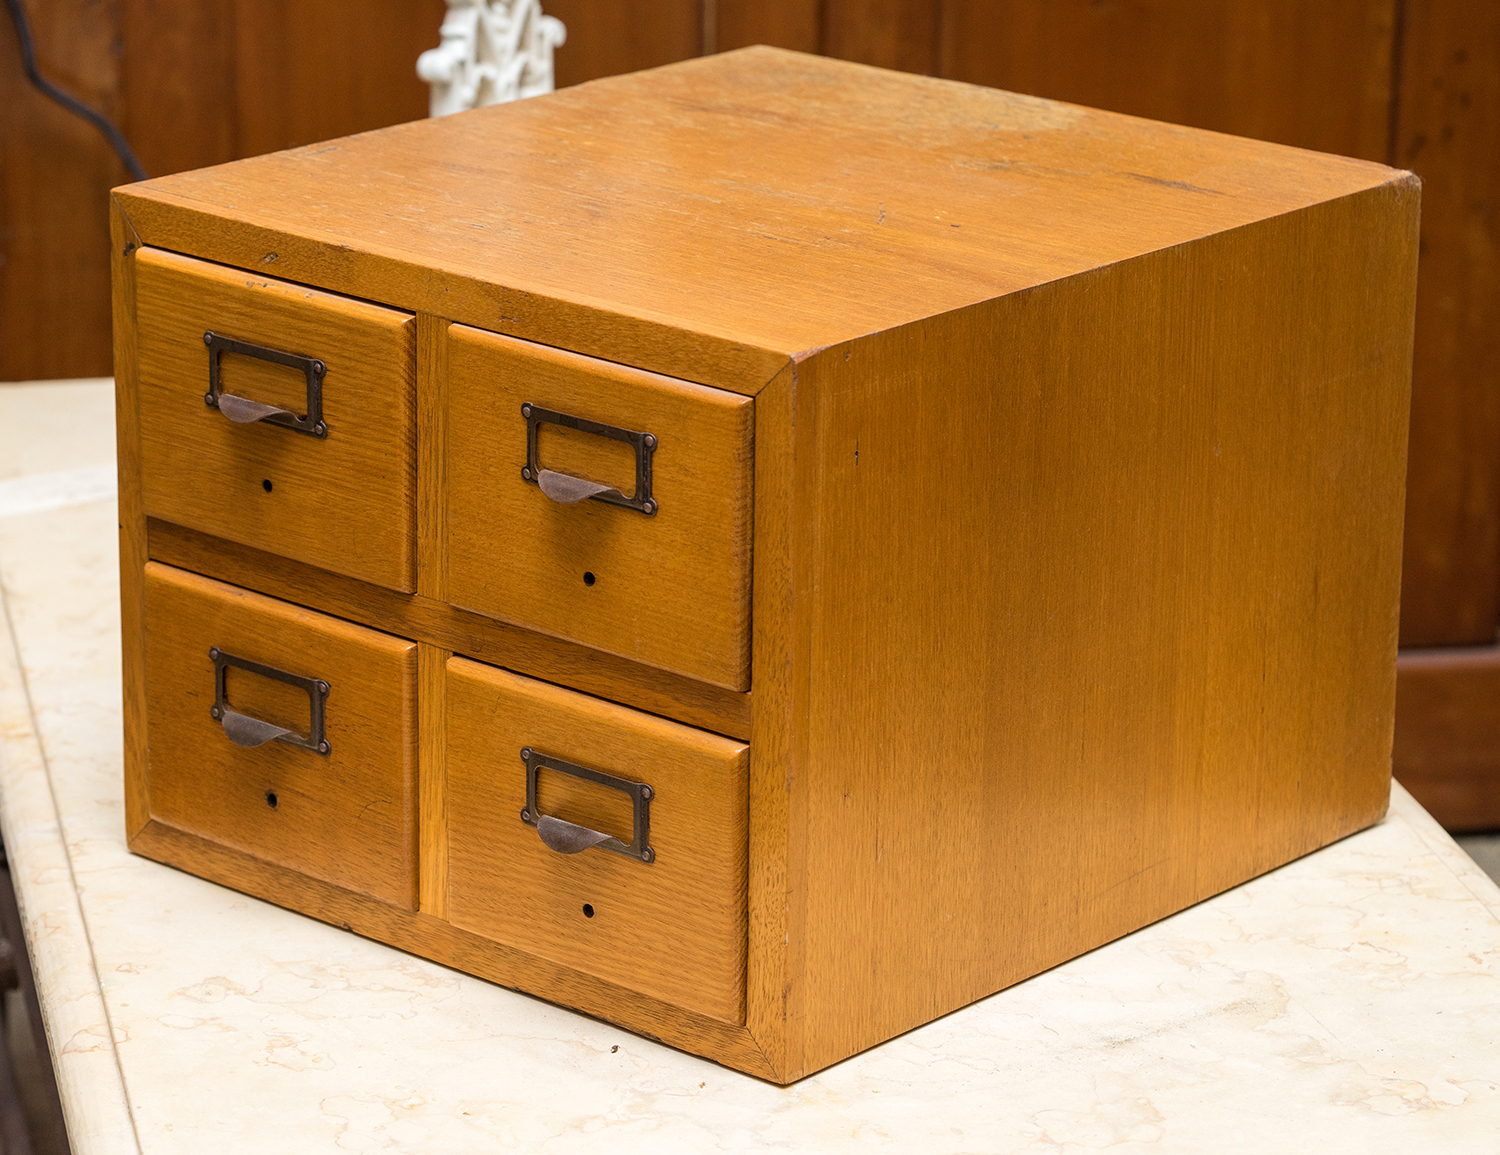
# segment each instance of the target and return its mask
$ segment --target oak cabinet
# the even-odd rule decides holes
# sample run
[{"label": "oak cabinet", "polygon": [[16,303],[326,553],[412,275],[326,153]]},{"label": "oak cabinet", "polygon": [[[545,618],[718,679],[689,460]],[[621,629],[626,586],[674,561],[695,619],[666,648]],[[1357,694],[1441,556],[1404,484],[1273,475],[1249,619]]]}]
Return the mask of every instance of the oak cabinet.
[{"label": "oak cabinet", "polygon": [[[1389,778],[1418,203],[1411,175],[1354,161],[769,49],[752,49],[117,190],[114,215],[129,832],[135,851],[779,1082],[791,1081],[1350,833],[1384,814]],[[347,851],[289,852],[297,789],[322,803]],[[179,751],[241,767],[198,796],[180,790]],[[373,743],[363,779],[332,789],[319,776],[356,741]],[[368,843],[352,803],[373,805],[383,824]],[[179,615],[163,590],[218,608]],[[312,733],[319,683],[328,755]],[[225,651],[244,664],[215,690]]]}]

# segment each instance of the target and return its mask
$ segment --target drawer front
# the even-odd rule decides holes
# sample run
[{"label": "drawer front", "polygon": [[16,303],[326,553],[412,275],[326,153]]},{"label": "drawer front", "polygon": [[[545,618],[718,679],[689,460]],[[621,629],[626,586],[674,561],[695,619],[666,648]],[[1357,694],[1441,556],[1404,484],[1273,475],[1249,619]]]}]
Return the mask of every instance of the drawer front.
[{"label": "drawer front", "polygon": [[[446,560],[450,600],[466,608],[733,690],[748,688],[753,403],[752,399],[455,325],[449,331],[448,495]],[[636,490],[644,454],[649,454],[651,510]],[[615,493],[569,501],[582,483],[614,489]],[[632,444],[622,433],[649,434],[654,445]]]},{"label": "drawer front", "polygon": [[[143,248],[137,257],[138,354],[145,506],[146,514],[403,592],[414,589],[414,318],[392,310],[160,251]],[[319,403],[326,436],[285,425],[294,418],[311,420]],[[217,361],[218,406],[207,405],[212,361]],[[321,380],[309,383],[309,364],[323,364]]]},{"label": "drawer front", "polygon": [[[460,658],[452,658],[446,676],[449,919],[457,926],[721,1021],[743,1023],[746,939],[747,747],[740,743]],[[628,849],[635,840],[638,802],[621,784],[638,790],[641,782],[650,787],[647,844],[652,861],[598,845],[566,854],[543,843],[541,827],[551,819],[603,835]],[[528,769],[523,750],[534,760],[536,811],[528,823]],[[578,768],[618,780],[614,787],[581,776]]]},{"label": "drawer front", "polygon": [[[416,898],[414,801],[416,645],[209,579],[151,562],[146,571],[148,750],[148,788],[152,818],[283,867],[410,909]],[[268,735],[267,725],[286,734]]]}]

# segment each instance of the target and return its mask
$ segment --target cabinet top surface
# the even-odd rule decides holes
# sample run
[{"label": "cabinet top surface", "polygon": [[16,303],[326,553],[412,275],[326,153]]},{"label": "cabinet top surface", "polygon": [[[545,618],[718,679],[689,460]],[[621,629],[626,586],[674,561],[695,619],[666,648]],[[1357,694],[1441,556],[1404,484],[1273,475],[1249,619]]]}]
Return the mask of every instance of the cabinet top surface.
[{"label": "cabinet top surface", "polygon": [[[627,317],[789,356],[1390,182],[1399,175],[1387,167],[978,87],[767,48],[753,48],[577,86],[546,96],[151,180],[118,194],[127,214],[152,216],[159,235],[145,241],[190,251],[205,228],[238,231],[247,247],[300,237],[322,251],[321,263],[347,274],[337,288],[443,314],[442,294],[452,282],[479,282],[516,291],[521,302],[561,301],[586,312]],[[317,280],[305,262],[264,269],[295,280]]]}]

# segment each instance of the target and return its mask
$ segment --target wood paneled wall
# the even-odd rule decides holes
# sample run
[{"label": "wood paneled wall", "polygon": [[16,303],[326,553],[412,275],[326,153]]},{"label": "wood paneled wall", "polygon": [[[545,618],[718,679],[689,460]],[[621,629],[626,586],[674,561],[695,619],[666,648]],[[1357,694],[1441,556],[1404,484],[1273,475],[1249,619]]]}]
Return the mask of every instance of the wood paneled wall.
[{"label": "wood paneled wall", "polygon": [[[413,72],[417,53],[436,44],[444,0],[26,0],[42,74],[114,119],[152,175],[194,168],[425,116],[428,90]],[[130,176],[97,131],[28,86],[21,68],[19,48],[8,14],[0,18],[0,380],[102,375],[111,372],[106,192]]]},{"label": "wood paneled wall", "polygon": [[1417,171],[1424,178],[1422,241],[1410,452],[1402,625],[1403,644],[1423,647],[1494,643],[1500,618],[1500,3],[1466,0],[1408,0],[1391,163]]},{"label": "wood paneled wall", "polygon": [[1398,683],[1395,766],[1398,777],[1449,829],[1500,829],[1500,646],[1495,645],[1500,607],[1500,5],[1491,0],[1406,0],[1398,100],[1395,104],[1393,162],[1424,176],[1423,214],[1409,462],[1401,631],[1404,646],[1429,647],[1404,653]]},{"label": "wood paneled wall", "polygon": [[1020,0],[944,4],[938,66],[944,75],[1132,113],[1136,115],[1385,162],[1388,150],[1396,0],[1260,0],[1256,3],[1161,0],[1145,4]]},{"label": "wood paneled wall", "polygon": [[[1500,783],[1500,701],[1490,694],[1500,622],[1500,44],[1500,5],[1491,0],[544,0],[570,31],[556,62],[561,85],[753,43],[769,43],[1412,167],[1425,181],[1401,638],[1405,647],[1470,647],[1480,665],[1469,682],[1452,662],[1423,667],[1423,688],[1397,723],[1408,783],[1424,799],[1422,780],[1442,773],[1444,742],[1468,769],[1488,764]],[[414,75],[415,56],[436,43],[443,0],[27,0],[44,72],[118,120],[153,174],[195,167],[422,116],[427,94]],[[109,349],[104,191],[127,176],[97,133],[26,86],[9,22],[0,18],[0,380],[108,373]],[[1500,825],[1499,804],[1438,809],[1452,826]],[[1448,693],[1438,728],[1424,705]]]},{"label": "wood paneled wall", "polygon": [[[23,75],[18,41],[8,15],[0,11],[0,380],[96,375],[110,372],[109,246],[104,190],[131,178],[94,127],[37,93]],[[119,35],[119,6],[88,0],[26,0],[43,73],[107,115],[119,116],[119,59],[113,50]]]},{"label": "wood paneled wall", "polygon": [[556,82],[560,86],[674,62],[701,54],[704,44],[705,12],[699,0],[542,0],[544,11],[561,19],[568,29],[568,40],[555,55]]}]

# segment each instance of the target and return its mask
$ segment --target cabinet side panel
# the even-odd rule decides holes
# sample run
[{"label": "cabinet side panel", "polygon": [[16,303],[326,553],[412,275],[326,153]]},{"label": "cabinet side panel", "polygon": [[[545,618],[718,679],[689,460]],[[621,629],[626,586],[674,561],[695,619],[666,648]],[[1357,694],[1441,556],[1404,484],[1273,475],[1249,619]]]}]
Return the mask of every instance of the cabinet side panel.
[{"label": "cabinet side panel", "polygon": [[118,480],[119,555],[121,574],[121,609],[126,837],[133,837],[149,822],[149,802],[147,786],[143,571],[147,558],[146,522],[142,499],[140,433],[137,367],[135,254],[141,247],[130,222],[116,200],[110,199],[113,340],[114,346]]},{"label": "cabinet side panel", "polygon": [[1388,793],[1415,262],[1417,183],[1410,179],[825,351],[803,368],[816,395],[818,518],[812,577],[805,950],[806,1070],[810,1071],[1133,930],[1362,827],[1383,814]]}]

